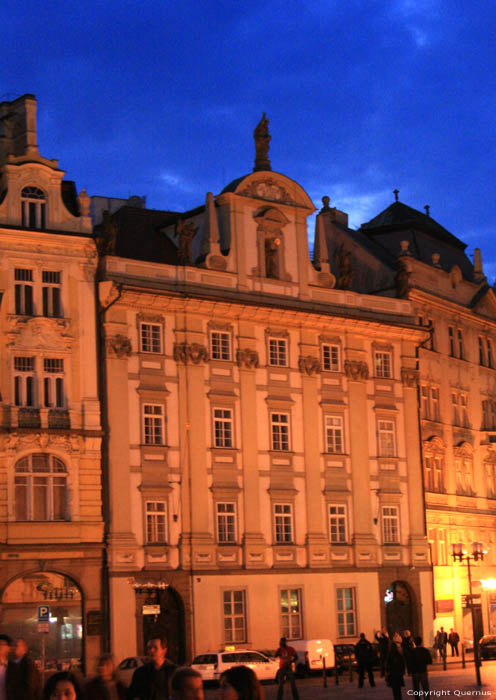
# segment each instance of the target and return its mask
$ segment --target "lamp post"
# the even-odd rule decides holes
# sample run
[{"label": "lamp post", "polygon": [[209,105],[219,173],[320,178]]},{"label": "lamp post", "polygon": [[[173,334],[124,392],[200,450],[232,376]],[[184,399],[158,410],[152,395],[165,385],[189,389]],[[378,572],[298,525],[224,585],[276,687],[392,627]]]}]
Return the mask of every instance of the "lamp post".
[{"label": "lamp post", "polygon": [[470,555],[465,551],[463,543],[456,543],[452,544],[452,552],[453,560],[461,563],[465,562],[467,564],[469,588],[469,605],[471,612],[473,637],[474,657],[474,661],[476,672],[476,677],[477,685],[481,687],[480,662],[479,649],[477,637],[472,590],[471,567],[471,560],[476,561],[483,560],[484,556],[483,544],[479,542],[472,542],[472,554]]}]

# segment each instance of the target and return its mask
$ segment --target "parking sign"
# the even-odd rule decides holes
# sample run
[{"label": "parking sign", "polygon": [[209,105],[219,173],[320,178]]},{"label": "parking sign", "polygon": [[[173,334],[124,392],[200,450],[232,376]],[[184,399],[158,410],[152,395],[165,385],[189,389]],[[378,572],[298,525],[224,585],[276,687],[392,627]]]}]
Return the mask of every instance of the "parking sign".
[{"label": "parking sign", "polygon": [[49,622],[50,618],[50,610],[49,606],[43,605],[39,606],[38,607],[38,622]]}]

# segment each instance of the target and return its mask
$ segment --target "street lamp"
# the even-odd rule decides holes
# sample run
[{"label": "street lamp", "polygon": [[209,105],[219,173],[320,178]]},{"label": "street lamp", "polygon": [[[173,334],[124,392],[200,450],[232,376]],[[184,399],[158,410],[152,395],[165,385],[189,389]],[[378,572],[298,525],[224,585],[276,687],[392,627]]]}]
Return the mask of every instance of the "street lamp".
[{"label": "street lamp", "polygon": [[471,611],[473,636],[474,658],[477,685],[481,687],[480,662],[479,650],[476,627],[472,590],[471,568],[470,561],[476,561],[483,560],[484,556],[483,544],[480,542],[472,542],[472,554],[470,555],[465,551],[463,543],[456,543],[452,544],[452,552],[453,560],[461,563],[465,562],[467,564],[469,588],[469,606]]}]

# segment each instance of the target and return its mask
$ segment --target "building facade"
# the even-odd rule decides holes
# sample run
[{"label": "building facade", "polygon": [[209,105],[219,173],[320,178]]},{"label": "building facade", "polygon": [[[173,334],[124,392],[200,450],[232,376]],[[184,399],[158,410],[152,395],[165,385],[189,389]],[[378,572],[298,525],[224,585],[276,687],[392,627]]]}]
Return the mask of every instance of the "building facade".
[{"label": "building facade", "polygon": [[[37,144],[36,99],[26,94],[14,101],[0,103],[0,268],[1,290],[0,336],[1,370],[0,479],[0,625],[2,632],[25,637],[35,656],[41,656],[41,637],[45,639],[45,657],[48,664],[71,662],[74,667],[96,657],[103,648],[102,588],[103,564],[103,525],[101,503],[101,429],[97,379],[95,298],[94,283],[97,259],[89,213],[90,199],[83,190],[78,197],[73,183],[65,180],[57,162],[40,156]],[[42,632],[38,631],[38,606],[44,609]]]},{"label": "building facade", "polygon": [[483,273],[480,251],[476,248],[473,263],[465,254],[465,244],[431,218],[428,206],[424,215],[398,200],[356,232],[349,230],[343,214],[331,208],[325,216],[327,240],[334,251],[343,246],[354,272],[353,289],[410,299],[419,324],[429,331],[431,337],[419,347],[419,414],[421,426],[426,521],[434,575],[436,619],[435,628],[456,628],[463,640],[473,640],[471,614],[466,600],[469,590],[467,566],[453,561],[451,545],[462,542],[470,556],[473,543],[481,542],[485,551],[484,561],[471,561],[477,634],[495,633],[496,532],[495,444],[496,416],[495,412],[496,366],[494,351],[496,310],[495,296]]},{"label": "building facade", "polygon": [[128,206],[104,218],[96,234],[100,253],[99,294],[108,435],[105,468],[108,491],[108,546],[111,646],[117,657],[143,651],[145,637],[157,626],[167,630],[171,658],[180,661],[230,643],[255,648],[274,647],[282,634],[290,639],[326,637],[338,642],[355,641],[362,630],[370,636],[384,625],[392,630],[409,628],[429,639],[432,635],[433,603],[432,576],[424,518],[420,434],[417,409],[417,349],[430,335],[416,323],[411,301],[338,289],[329,264],[323,212],[317,216],[314,264],[308,258],[307,218],[315,208],[298,183],[272,170],[258,139],[255,171],[231,183],[215,198],[208,193],[205,205],[187,213],[161,212]]}]

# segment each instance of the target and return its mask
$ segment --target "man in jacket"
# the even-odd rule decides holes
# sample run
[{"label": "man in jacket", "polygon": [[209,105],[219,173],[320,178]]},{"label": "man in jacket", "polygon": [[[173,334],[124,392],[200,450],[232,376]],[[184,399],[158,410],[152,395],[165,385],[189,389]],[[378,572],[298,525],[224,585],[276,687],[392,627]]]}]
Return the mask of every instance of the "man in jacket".
[{"label": "man in jacket", "polygon": [[458,645],[460,638],[457,632],[451,627],[448,638],[448,642],[451,648],[451,656],[459,656]]},{"label": "man in jacket", "polygon": [[365,671],[367,672],[370,686],[374,688],[375,682],[373,672],[373,665],[375,653],[371,643],[366,638],[364,633],[360,633],[360,638],[355,647],[355,657],[357,662],[359,678],[358,679],[358,686],[359,688],[363,687]]},{"label": "man in jacket", "polygon": [[204,700],[202,675],[197,671],[189,667],[181,667],[175,671],[171,679],[171,687],[172,691],[170,700]]},{"label": "man in jacket", "polygon": [[23,638],[18,638],[13,648],[13,657],[8,664],[6,674],[6,696],[7,700],[38,700],[41,695],[42,686],[40,673],[28,653],[28,646],[26,642]]},{"label": "man in jacket", "polygon": [[430,651],[422,645],[422,638],[418,636],[414,638],[415,646],[411,651],[412,673],[413,689],[417,695],[421,685],[423,691],[430,691],[429,687],[427,666],[432,664],[432,657]]},{"label": "man in jacket", "polygon": [[167,649],[167,641],[164,635],[156,635],[149,640],[147,646],[147,652],[151,662],[142,666],[135,671],[127,695],[127,700],[168,700],[170,693],[170,679],[176,668],[175,665],[166,659]]},{"label": "man in jacket", "polygon": [[277,696],[277,700],[282,700],[285,680],[289,680],[292,692],[293,700],[299,700],[299,697],[295,682],[292,666],[297,658],[297,651],[292,647],[287,645],[287,641],[285,637],[280,638],[280,645],[276,652],[276,657],[279,657],[279,663],[278,680],[279,684]]}]

